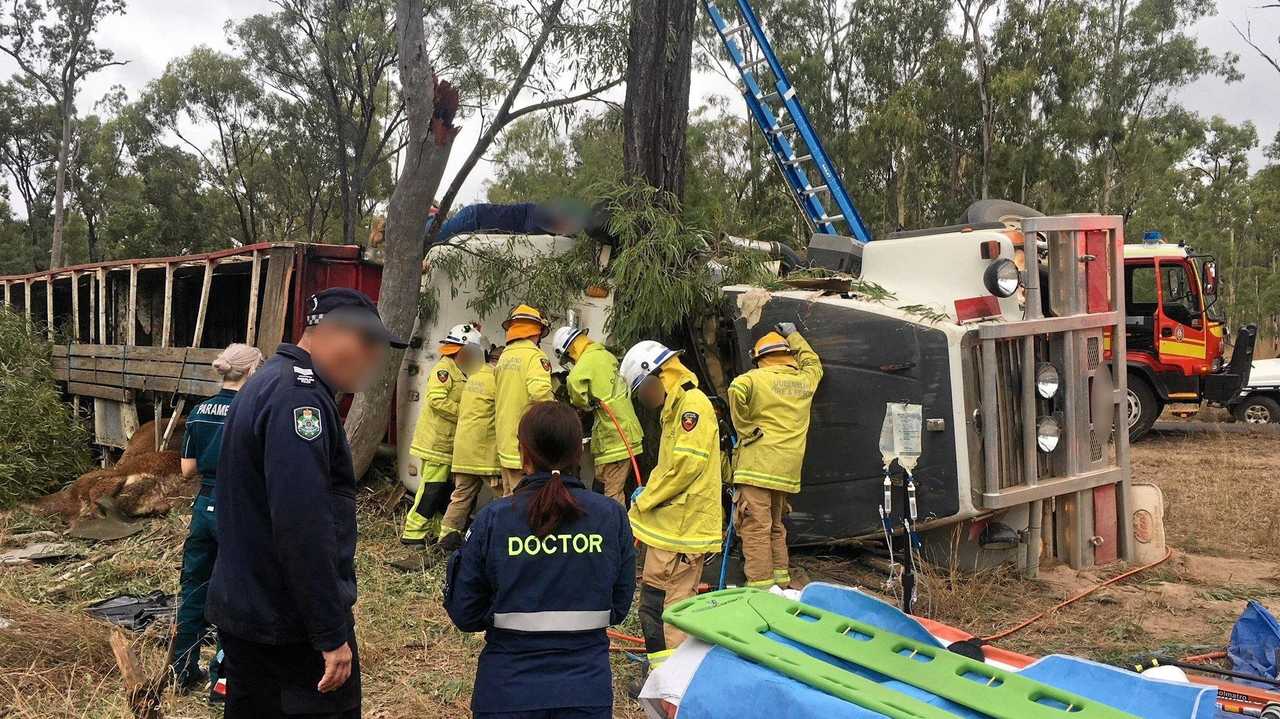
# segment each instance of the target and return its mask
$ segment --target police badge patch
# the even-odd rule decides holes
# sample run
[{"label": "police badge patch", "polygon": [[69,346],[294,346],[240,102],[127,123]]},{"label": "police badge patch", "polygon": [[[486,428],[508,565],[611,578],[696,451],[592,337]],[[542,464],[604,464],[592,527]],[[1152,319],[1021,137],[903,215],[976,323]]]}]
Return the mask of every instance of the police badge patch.
[{"label": "police badge patch", "polygon": [[450,379],[449,371],[443,370],[438,370],[436,375],[437,379],[440,383],[448,383]]},{"label": "police badge patch", "polygon": [[689,411],[682,414],[681,419],[681,426],[684,431],[689,432],[693,430],[697,426],[699,419],[698,413],[691,411]]},{"label": "police badge patch", "polygon": [[550,373],[552,367],[550,361],[544,357],[539,359],[543,370]]},{"label": "police badge patch", "polygon": [[319,437],[322,431],[320,412],[318,408],[306,406],[294,408],[295,431],[298,436],[307,441],[311,441]]}]

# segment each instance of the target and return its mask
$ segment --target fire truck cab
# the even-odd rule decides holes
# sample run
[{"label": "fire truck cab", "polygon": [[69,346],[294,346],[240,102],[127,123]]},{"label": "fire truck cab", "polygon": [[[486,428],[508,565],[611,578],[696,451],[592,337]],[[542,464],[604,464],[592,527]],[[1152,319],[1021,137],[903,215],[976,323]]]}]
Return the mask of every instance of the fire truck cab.
[{"label": "fire truck cab", "polygon": [[1203,401],[1222,406],[1238,395],[1248,378],[1256,329],[1250,325],[1240,329],[1230,363],[1225,360],[1224,347],[1229,331],[1218,304],[1217,263],[1211,255],[1198,254],[1185,245],[1166,243],[1159,232],[1146,232],[1143,243],[1126,245],[1124,267],[1128,384],[1128,423],[1131,440],[1146,434],[1166,407],[1173,404],[1180,413],[1193,414]]}]

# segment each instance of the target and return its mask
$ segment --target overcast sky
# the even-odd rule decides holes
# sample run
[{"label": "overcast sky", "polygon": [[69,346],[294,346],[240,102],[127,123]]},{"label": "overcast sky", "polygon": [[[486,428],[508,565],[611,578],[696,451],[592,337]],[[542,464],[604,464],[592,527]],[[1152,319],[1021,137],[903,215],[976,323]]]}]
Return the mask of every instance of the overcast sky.
[{"label": "overcast sky", "polygon": [[[150,80],[160,75],[168,61],[201,44],[226,49],[224,25],[230,19],[272,10],[267,0],[227,0],[199,3],[168,0],[129,0],[127,16],[108,19],[97,36],[99,43],[115,50],[118,58],[130,61],[126,66],[109,68],[85,81],[79,101],[81,112],[91,111],[94,103],[113,85],[124,85],[132,98]],[[1206,116],[1220,114],[1235,124],[1251,119],[1257,126],[1262,145],[1273,141],[1280,126],[1280,75],[1239,38],[1230,23],[1234,22],[1243,28],[1251,18],[1254,38],[1263,48],[1276,48],[1280,55],[1280,10],[1258,11],[1259,0],[1219,0],[1219,14],[1201,21],[1196,29],[1203,44],[1218,52],[1239,53],[1244,80],[1228,86],[1216,79],[1203,80],[1183,90],[1180,97],[1186,106]],[[694,106],[712,94],[735,95],[734,87],[717,75],[702,75],[694,78]],[[464,122],[446,178],[447,183],[478,136],[478,121]],[[471,173],[460,198],[461,203],[483,199],[485,183],[493,170],[484,162]],[[7,76],[15,69],[12,63],[0,61],[0,76]],[[1255,169],[1262,160],[1260,148],[1250,160]]]}]

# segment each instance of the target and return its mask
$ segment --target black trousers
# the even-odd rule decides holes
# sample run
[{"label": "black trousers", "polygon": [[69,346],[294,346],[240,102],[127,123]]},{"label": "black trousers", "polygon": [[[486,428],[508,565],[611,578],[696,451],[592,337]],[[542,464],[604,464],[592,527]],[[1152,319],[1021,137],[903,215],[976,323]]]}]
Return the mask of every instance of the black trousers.
[{"label": "black trousers", "polygon": [[228,690],[223,719],[282,719],[290,717],[304,717],[308,719],[358,719],[361,715],[361,689],[358,651],[353,628],[349,641],[353,658],[351,675],[346,684],[333,692],[321,693],[315,688],[324,673],[323,655],[308,644],[274,645],[261,644],[221,632],[220,636],[225,654],[224,667]]},{"label": "black trousers", "polygon": [[474,719],[612,719],[612,707],[591,707],[589,708],[567,708],[505,713],[474,713]]}]

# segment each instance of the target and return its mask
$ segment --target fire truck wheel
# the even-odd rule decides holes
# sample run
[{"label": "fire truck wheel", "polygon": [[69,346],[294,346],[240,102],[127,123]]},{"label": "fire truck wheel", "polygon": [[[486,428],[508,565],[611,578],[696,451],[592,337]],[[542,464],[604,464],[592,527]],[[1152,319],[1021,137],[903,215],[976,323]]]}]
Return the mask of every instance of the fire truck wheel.
[{"label": "fire truck wheel", "polygon": [[1131,372],[1128,376],[1127,384],[1128,390],[1127,415],[1130,441],[1136,441],[1145,435],[1151,428],[1160,414],[1163,408],[1150,385],[1144,378]]},{"label": "fire truck wheel", "polygon": [[1233,413],[1238,421],[1250,424],[1266,424],[1280,422],[1280,403],[1268,396],[1262,395],[1250,395],[1233,406]]}]

